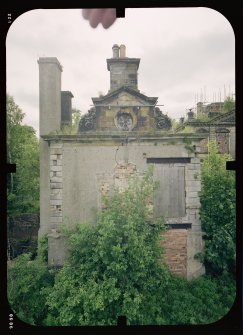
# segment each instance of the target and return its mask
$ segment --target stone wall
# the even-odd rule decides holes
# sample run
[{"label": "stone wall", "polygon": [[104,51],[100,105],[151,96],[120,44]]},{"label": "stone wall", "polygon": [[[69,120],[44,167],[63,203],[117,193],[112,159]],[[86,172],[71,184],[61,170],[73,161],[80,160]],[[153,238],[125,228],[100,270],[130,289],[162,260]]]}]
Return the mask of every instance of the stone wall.
[{"label": "stone wall", "polygon": [[[89,133],[75,136],[61,137],[53,136],[49,143],[50,156],[49,161],[50,174],[49,181],[50,201],[48,238],[49,248],[49,265],[62,265],[66,255],[64,249],[64,238],[60,233],[60,225],[64,223],[72,226],[77,223],[88,222],[92,223],[96,221],[97,212],[104,209],[103,196],[111,194],[115,186],[122,190],[126,185],[126,177],[135,174],[141,177],[148,169],[148,165],[153,164],[167,169],[171,171],[180,167],[184,172],[178,176],[184,180],[182,184],[183,190],[179,196],[176,191],[177,179],[171,180],[170,188],[173,188],[173,192],[165,192],[171,199],[166,202],[169,207],[174,196],[178,197],[183,196],[184,211],[175,215],[169,210],[170,217],[166,218],[166,223],[173,228],[168,234],[170,242],[175,237],[174,245],[178,245],[179,249],[174,251],[172,247],[168,244],[168,262],[172,261],[171,266],[174,272],[187,276],[189,272],[192,278],[195,272],[204,271],[201,263],[193,259],[194,255],[202,250],[200,242],[202,238],[199,214],[200,204],[199,194],[201,185],[200,178],[200,159],[192,150],[188,151],[185,144],[184,137],[164,137],[160,134],[141,137],[137,135],[126,137],[122,134],[109,134],[105,135]],[[187,242],[186,234],[190,233],[190,255],[184,251]],[[168,179],[167,175],[161,174],[161,183],[165,186],[164,179]],[[194,147],[202,139],[195,137]],[[187,227],[187,232],[183,229]]]}]

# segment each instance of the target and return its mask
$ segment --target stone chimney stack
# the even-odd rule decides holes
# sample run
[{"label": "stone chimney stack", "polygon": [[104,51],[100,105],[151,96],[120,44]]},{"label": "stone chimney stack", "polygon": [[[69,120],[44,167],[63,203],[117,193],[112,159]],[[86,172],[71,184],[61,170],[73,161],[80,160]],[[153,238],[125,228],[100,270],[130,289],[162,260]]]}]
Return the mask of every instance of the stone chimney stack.
[{"label": "stone chimney stack", "polygon": [[66,126],[72,125],[72,102],[73,94],[69,91],[62,91],[61,94],[61,126],[63,126],[68,125]]},{"label": "stone chimney stack", "polygon": [[62,67],[57,58],[55,57],[42,57],[38,59],[39,69],[39,122],[40,136],[49,134],[50,132],[57,131],[61,129],[61,77]]},{"label": "stone chimney stack", "polygon": [[[139,67],[140,59],[138,58],[130,58],[126,57],[126,48],[124,44],[119,47],[116,43],[112,48],[113,52],[113,58],[107,59],[107,68],[110,73],[110,88],[109,92],[114,91],[122,87],[129,87],[138,91],[138,79],[137,72]],[[120,56],[119,54],[120,51]]]}]

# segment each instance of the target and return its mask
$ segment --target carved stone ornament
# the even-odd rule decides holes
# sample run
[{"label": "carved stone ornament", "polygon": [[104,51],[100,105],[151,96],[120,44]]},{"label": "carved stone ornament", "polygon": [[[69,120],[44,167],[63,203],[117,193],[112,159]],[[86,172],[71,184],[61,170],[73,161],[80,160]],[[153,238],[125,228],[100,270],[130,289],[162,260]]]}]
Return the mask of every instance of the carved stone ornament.
[{"label": "carved stone ornament", "polygon": [[118,112],[115,117],[115,124],[117,128],[121,130],[128,131],[132,129],[133,127],[133,119],[131,114],[126,112]]},{"label": "carved stone ornament", "polygon": [[91,108],[86,114],[81,117],[79,124],[79,132],[84,131],[92,130],[94,129],[96,114],[95,108]]},{"label": "carved stone ornament", "polygon": [[171,125],[171,120],[167,115],[163,114],[161,110],[157,107],[156,107],[154,111],[155,123],[157,129],[162,129],[169,130],[171,128],[172,124]]}]

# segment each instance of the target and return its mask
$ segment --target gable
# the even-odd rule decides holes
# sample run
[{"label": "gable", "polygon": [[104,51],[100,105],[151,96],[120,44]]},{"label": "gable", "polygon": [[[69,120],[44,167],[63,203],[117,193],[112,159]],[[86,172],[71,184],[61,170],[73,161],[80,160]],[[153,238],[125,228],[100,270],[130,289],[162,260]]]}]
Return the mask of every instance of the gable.
[{"label": "gable", "polygon": [[214,118],[214,119],[209,122],[212,124],[219,124],[230,125],[235,124],[235,110],[229,112],[227,112]]},{"label": "gable", "polygon": [[116,105],[133,106],[140,105],[149,106],[147,105],[153,106],[155,105],[158,99],[157,97],[147,97],[146,95],[142,94],[138,91],[135,90],[128,87],[122,87],[115,91],[110,93],[102,97],[96,98],[92,98],[93,103],[97,106],[102,105]]}]

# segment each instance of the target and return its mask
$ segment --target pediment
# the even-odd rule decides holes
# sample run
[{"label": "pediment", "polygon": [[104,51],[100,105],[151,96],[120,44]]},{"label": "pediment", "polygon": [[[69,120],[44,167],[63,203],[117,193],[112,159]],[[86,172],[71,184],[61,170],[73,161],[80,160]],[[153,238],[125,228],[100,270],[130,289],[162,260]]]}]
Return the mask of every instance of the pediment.
[{"label": "pediment", "polygon": [[138,91],[135,90],[128,87],[122,87],[115,91],[111,92],[104,96],[97,98],[92,98],[92,100],[95,106],[103,105],[111,105],[115,106],[119,105],[128,106],[142,106],[155,105],[157,101],[158,97],[147,97],[146,95],[142,94]]}]

